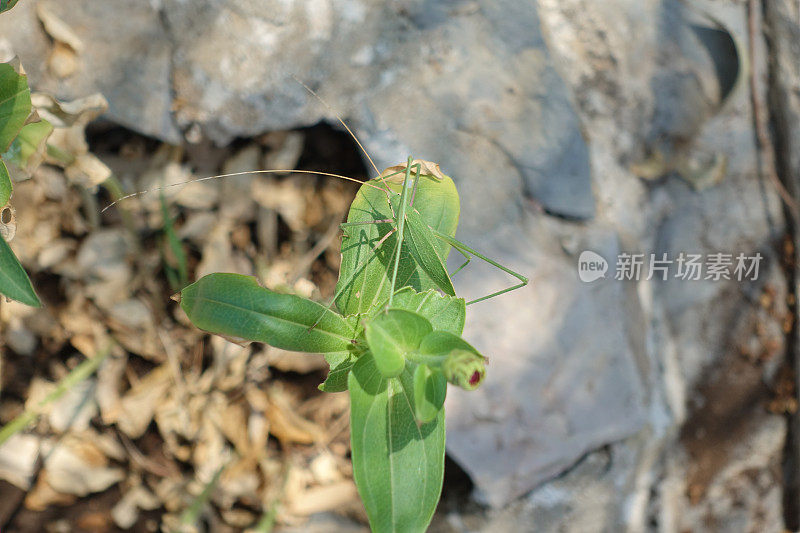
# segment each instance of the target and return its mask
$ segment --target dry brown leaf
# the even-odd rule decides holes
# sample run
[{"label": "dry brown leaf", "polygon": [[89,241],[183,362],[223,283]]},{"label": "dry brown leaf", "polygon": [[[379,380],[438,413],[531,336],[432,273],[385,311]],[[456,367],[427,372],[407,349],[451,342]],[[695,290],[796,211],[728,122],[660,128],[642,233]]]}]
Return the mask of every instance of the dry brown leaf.
[{"label": "dry brown leaf", "polygon": [[308,516],[321,512],[339,510],[345,507],[351,507],[359,504],[357,491],[353,480],[347,480],[328,485],[315,487],[293,494],[288,503],[288,511],[293,514],[301,516]]},{"label": "dry brown leaf", "polygon": [[183,240],[188,240],[201,247],[204,244],[208,234],[216,223],[217,217],[215,213],[208,211],[199,211],[188,215],[186,222],[177,230],[178,237]]},{"label": "dry brown leaf", "polygon": [[127,354],[124,352],[119,356],[113,354],[104,360],[97,372],[97,388],[95,397],[99,407],[102,420],[105,425],[110,425],[118,421],[119,417],[122,412],[120,393],[122,382],[128,359]]},{"label": "dry brown leaf", "polygon": [[65,168],[65,174],[69,180],[73,183],[79,184],[87,188],[91,188],[99,185],[111,177],[112,173],[111,169],[95,156],[89,153],[76,154],[73,162]]},{"label": "dry brown leaf", "polygon": [[282,372],[296,372],[302,374],[306,374],[322,370],[327,369],[328,365],[324,358],[321,354],[308,354],[288,351],[264,345],[263,351],[270,366]]},{"label": "dry brown leaf", "polygon": [[294,131],[283,131],[279,132],[271,132],[261,137],[259,141],[266,145],[270,148],[263,158],[263,168],[268,169],[286,169],[288,170],[296,168],[298,162],[302,154],[305,142],[305,137],[302,132]]},{"label": "dry brown leaf", "polygon": [[310,444],[321,439],[324,434],[322,428],[298,415],[292,406],[290,397],[278,386],[270,389],[267,395],[269,404],[265,414],[270,424],[270,432],[283,443],[287,444],[291,443]]},{"label": "dry brown leaf", "polygon": [[324,451],[312,460],[309,468],[317,483],[325,485],[342,480],[342,475],[338,466],[337,460],[329,451]]},{"label": "dry brown leaf", "polygon": [[75,73],[78,68],[78,59],[77,55],[72,48],[57,40],[53,46],[48,57],[48,68],[56,78],[65,78],[70,76]]},{"label": "dry brown leaf", "polygon": [[144,195],[141,200],[148,210],[158,213],[159,223],[161,216],[160,198],[162,194],[169,202],[193,209],[207,211],[214,207],[219,200],[219,185],[215,180],[188,182],[194,177],[188,168],[183,166],[177,161],[168,161],[162,166],[155,167],[142,176],[141,181],[144,188],[150,190],[165,187],[154,194]]},{"label": "dry brown leaf", "polygon": [[207,378],[213,376],[213,386],[219,390],[227,391],[239,387],[244,380],[247,369],[247,364],[251,351],[249,347],[250,341],[241,338],[241,344],[235,339],[219,336],[215,336],[210,339],[214,357],[212,367],[207,374]]},{"label": "dry brown leaf", "polygon": [[[92,120],[106,111],[109,105],[102,95],[96,94],[70,102],[61,102],[46,94],[36,93],[31,96],[33,104],[41,117],[49,121],[55,128],[48,139],[48,143],[62,153],[68,155],[71,159],[66,161],[62,157],[56,158],[48,157],[48,162],[65,168],[64,173],[71,182],[90,188],[97,186],[111,176],[112,172],[108,166],[90,153],[85,137],[85,127]],[[67,63],[58,67],[66,71],[71,67]]]},{"label": "dry brown leaf", "polygon": [[[253,198],[250,194],[252,184],[261,180],[264,177],[254,174],[245,174],[223,178],[220,184],[221,193],[219,213],[220,217],[233,220],[252,220],[255,215]],[[255,144],[250,144],[236,153],[223,164],[222,174],[229,174],[252,171],[261,169],[261,148]]]},{"label": "dry brown leaf", "polygon": [[38,475],[34,488],[26,494],[24,504],[27,509],[35,511],[43,511],[51,505],[67,505],[76,501],[77,497],[71,494],[67,494],[56,491],[48,482],[49,475],[47,471],[43,470]]},{"label": "dry brown leaf", "polygon": [[[412,161],[411,166],[420,164],[420,171],[421,175],[425,175],[432,176],[439,179],[443,179],[444,175],[441,171],[438,164],[430,161],[416,159]],[[386,168],[380,175],[379,179],[392,174],[396,175],[387,179],[391,182],[402,183],[404,179],[404,174],[394,174],[396,173],[405,171],[408,166],[407,162]],[[412,173],[415,171],[412,167]]]},{"label": "dry brown leaf", "polygon": [[[32,93],[31,97],[33,105],[41,117],[47,120],[58,130],[64,130],[61,134],[66,136],[68,142],[65,147],[81,151],[88,146],[83,135],[77,135],[92,121],[107,111],[108,103],[101,93],[95,93],[82,98],[66,102],[58,100],[46,93]],[[67,133],[72,128],[76,128]]]},{"label": "dry brown leaf", "polygon": [[163,365],[154,369],[128,391],[123,397],[120,403],[121,410],[117,424],[120,430],[131,438],[137,438],[144,433],[156,413],[156,409],[160,406],[172,382],[172,376],[168,365]]},{"label": "dry brown leaf", "polygon": [[244,509],[232,509],[221,511],[222,520],[231,526],[238,528],[244,528],[254,523],[257,518],[257,516],[253,513]]},{"label": "dry brown leaf", "polygon": [[[213,420],[219,416],[224,408],[225,399],[219,394],[212,394],[210,401],[206,398],[201,398],[206,406],[204,410],[193,410],[196,416],[200,416],[204,411],[206,415],[199,420],[200,428],[195,437],[191,460],[195,466],[195,474],[197,479],[204,483],[212,479],[217,471],[230,462],[232,455],[232,450],[227,444],[218,426]],[[194,399],[201,400],[199,396]]]},{"label": "dry brown leaf", "polygon": [[241,253],[234,253],[229,237],[234,223],[228,218],[220,218],[207,236],[202,251],[202,259],[197,267],[195,276],[198,278],[214,272],[229,272],[252,275],[252,266],[249,260]]},{"label": "dry brown leaf", "polygon": [[48,246],[41,249],[37,257],[38,268],[45,270],[50,269],[65,261],[68,257],[74,253],[77,248],[77,243],[75,239],[63,238],[51,242]]},{"label": "dry brown leaf", "polygon": [[[55,444],[47,442],[42,453],[45,458],[43,470],[47,475],[47,482],[53,490],[62,494],[81,496],[102,491],[125,478],[125,472],[122,468],[108,467],[108,459],[92,437],[92,432],[82,435],[67,435]],[[51,449],[47,450],[48,444]]]},{"label": "dry brown leaf", "polygon": [[[75,431],[83,431],[88,429],[91,420],[98,412],[97,405],[94,399],[96,387],[96,381],[92,378],[88,378],[74,385],[62,396],[45,407],[48,414],[48,421],[52,429],[57,433],[63,433],[69,429]],[[57,384],[48,384],[51,391]]]},{"label": "dry brown leaf", "polygon": [[252,452],[251,446],[247,429],[247,423],[248,413],[246,407],[241,404],[227,404],[223,409],[222,415],[218,421],[221,430],[223,434],[234,446],[237,452],[242,456],[249,456]]},{"label": "dry brown leaf", "polygon": [[228,465],[220,477],[213,499],[222,509],[229,509],[233,507],[236,502],[243,499],[248,500],[251,505],[257,503],[254,498],[260,484],[260,479],[255,464],[249,460],[238,460],[233,463]]},{"label": "dry brown leaf", "polygon": [[48,2],[41,1],[36,6],[36,13],[43,26],[46,33],[54,40],[63,43],[71,48],[76,52],[81,52],[84,46],[82,41],[74,31],[69,26],[54,13]]},{"label": "dry brown leaf", "polygon": [[4,339],[8,347],[15,351],[16,353],[27,356],[32,356],[38,344],[37,337],[25,325],[24,321],[18,318],[8,321],[4,334]]},{"label": "dry brown leaf", "polygon": [[248,438],[251,444],[251,449],[255,459],[260,460],[267,455],[267,445],[269,434],[269,424],[263,412],[251,412],[249,416],[247,424],[248,432]]},{"label": "dry brown leaf", "polygon": [[306,218],[307,206],[307,192],[314,193],[314,177],[303,174],[296,174],[282,181],[278,181],[274,178],[268,175],[252,182],[250,193],[255,201],[263,207],[277,211],[286,222],[298,240],[303,239],[302,233],[307,229]]},{"label": "dry brown leaf", "polygon": [[129,529],[135,524],[139,516],[139,510],[150,510],[157,509],[161,504],[160,500],[151,492],[141,484],[140,483],[128,490],[111,510],[111,514],[115,524],[122,529]]},{"label": "dry brown leaf", "polygon": [[16,433],[0,446],[0,478],[24,490],[28,490],[36,472],[36,462],[39,456],[40,442],[40,437],[28,434]]}]

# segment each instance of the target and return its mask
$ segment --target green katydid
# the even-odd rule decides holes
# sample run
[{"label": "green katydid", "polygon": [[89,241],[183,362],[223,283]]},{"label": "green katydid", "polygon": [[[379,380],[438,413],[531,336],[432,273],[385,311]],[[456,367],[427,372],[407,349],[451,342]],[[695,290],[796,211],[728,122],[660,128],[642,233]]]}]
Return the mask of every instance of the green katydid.
[{"label": "green katydid", "polygon": [[[193,323],[202,329],[229,337],[258,341],[289,350],[323,352],[332,369],[320,389],[331,392],[349,390],[351,406],[351,439],[354,478],[374,532],[423,531],[430,522],[441,492],[444,467],[444,403],[447,381],[470,391],[482,383],[486,359],[462,338],[467,302],[457,297],[444,263],[452,246],[467,259],[453,274],[468,264],[473,254],[517,278],[519,283],[468,302],[473,304],[526,285],[528,279],[454,239],[459,213],[459,202],[455,184],[431,162],[409,159],[406,164],[390,168],[362,184],[343,224],[342,262],[335,295],[328,308],[299,296],[280,294],[259,286],[254,278],[235,274],[210,274],[181,290],[181,306]],[[262,170],[251,173],[301,172],[315,174],[311,171]],[[348,180],[353,178],[327,173],[316,173]]]},{"label": "green katydid", "polygon": [[[406,164],[388,168],[376,178],[365,183],[358,192],[352,204],[347,221],[342,224],[347,245],[343,245],[340,278],[334,299],[339,310],[346,314],[362,313],[377,304],[384,302],[391,303],[392,292],[407,285],[420,290],[436,288],[451,296],[455,294],[451,277],[466,266],[475,256],[517,278],[519,283],[467,302],[470,305],[525,286],[528,282],[527,278],[480,253],[454,238],[459,214],[459,199],[453,180],[442,173],[437,164],[410,158]],[[445,262],[451,246],[467,259],[451,275],[446,271]],[[356,237],[349,233],[350,228],[358,228]],[[374,182],[380,183],[381,187],[375,187]]]}]

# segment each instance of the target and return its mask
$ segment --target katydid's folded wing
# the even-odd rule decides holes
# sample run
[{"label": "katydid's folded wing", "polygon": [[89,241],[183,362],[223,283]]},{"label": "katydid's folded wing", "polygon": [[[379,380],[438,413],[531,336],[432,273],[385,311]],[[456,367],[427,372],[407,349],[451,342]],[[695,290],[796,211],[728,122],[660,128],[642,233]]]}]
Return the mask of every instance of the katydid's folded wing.
[{"label": "katydid's folded wing", "polygon": [[443,260],[438,254],[435,244],[444,242],[433,234],[429,227],[418,213],[412,210],[406,213],[406,236],[405,240],[410,254],[416,263],[429,279],[432,284],[448,295],[455,296],[455,290]]},{"label": "katydid's folded wing", "polygon": [[[341,247],[342,259],[336,293],[336,306],[345,315],[364,313],[374,306],[387,301],[392,289],[391,282],[397,239],[396,232],[386,237],[397,226],[396,207],[390,206],[391,197],[397,205],[398,193],[402,190],[404,175],[397,175],[386,179],[374,179],[360,188],[351,206],[347,219],[348,223],[361,223],[356,226],[349,226],[344,233]],[[434,236],[431,227],[443,234],[454,236],[458,222],[460,205],[457,191],[452,179],[438,172],[438,176],[421,174],[407,213],[414,211],[411,216],[423,221],[410,231],[416,243],[424,237],[431,245],[420,244],[412,255],[408,233],[401,249],[395,290],[409,285],[418,291],[438,288],[447,291],[448,284],[439,270],[436,275],[439,279],[433,279],[428,272],[436,269],[435,265],[423,267],[418,261],[421,247],[425,248],[424,254],[427,262],[437,262],[429,250],[432,246],[439,263],[443,265],[451,248],[450,244]],[[368,223],[373,221],[391,219],[394,223]]]}]

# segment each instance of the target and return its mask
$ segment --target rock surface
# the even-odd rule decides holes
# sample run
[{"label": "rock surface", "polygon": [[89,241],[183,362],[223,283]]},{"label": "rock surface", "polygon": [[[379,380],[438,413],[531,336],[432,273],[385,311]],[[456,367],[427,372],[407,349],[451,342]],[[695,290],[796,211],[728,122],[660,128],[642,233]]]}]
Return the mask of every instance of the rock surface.
[{"label": "rock surface", "polygon": [[[88,0],[40,1],[85,40],[77,73],[59,80],[45,65],[51,47],[30,0],[0,20],[0,33],[22,59],[36,87],[70,99],[100,90],[110,102],[109,118],[172,143],[200,131],[218,141],[314,123],[333,116],[290,78],[292,73],[311,85],[353,125],[379,166],[389,166],[411,154],[437,161],[457,182],[463,200],[459,238],[531,279],[529,287],[471,307],[466,332],[491,359],[487,382],[476,394],[452,394],[448,400],[448,451],[475,480],[478,498],[499,510],[491,512],[485,530],[532,524],[541,531],[646,530],[652,522],[695,530],[733,505],[723,485],[742,482],[746,501],[763,503],[762,523],[744,511],[731,514],[720,528],[780,530],[779,498],[771,487],[785,429],[782,419],[764,414],[762,390],[752,417],[752,443],[764,454],[755,458],[737,448],[709,468],[694,498],[684,498],[682,474],[701,461],[680,427],[715,428],[715,418],[698,407],[717,393],[716,365],[739,360],[750,381],[730,394],[745,403],[758,384],[771,381],[783,351],[786,283],[775,247],[784,232],[783,205],[760,165],[740,43],[748,42],[746,3],[730,0],[699,2],[714,16],[677,0],[583,0],[412,2],[375,5],[357,0],[289,2],[155,0],[112,7]],[[756,281],[613,280],[619,253],[666,254],[673,261],[680,252],[762,254],[761,273]],[[476,261],[454,281],[468,299],[508,285],[507,276]],[[578,256],[591,249],[609,261],[608,278],[585,284],[576,276]],[[765,90],[767,61],[754,63],[756,85]],[[799,83],[796,70],[786,74],[787,87]],[[747,469],[757,472],[755,481],[740,480]],[[782,21],[798,20],[788,11],[775,15]],[[766,51],[758,33],[756,55]]]}]

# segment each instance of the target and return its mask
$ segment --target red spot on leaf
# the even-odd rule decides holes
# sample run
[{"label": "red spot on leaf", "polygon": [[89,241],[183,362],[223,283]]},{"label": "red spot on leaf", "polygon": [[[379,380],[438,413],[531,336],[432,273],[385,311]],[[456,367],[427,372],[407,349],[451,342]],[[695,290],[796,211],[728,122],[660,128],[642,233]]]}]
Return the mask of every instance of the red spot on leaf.
[{"label": "red spot on leaf", "polygon": [[471,386],[475,385],[480,381],[481,377],[481,376],[480,372],[476,370],[472,375],[470,378],[469,382]]}]

